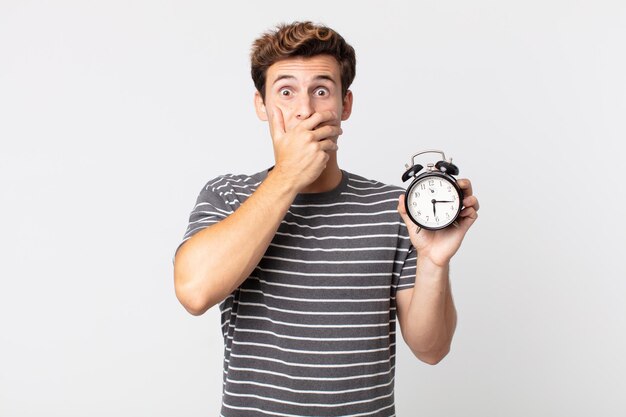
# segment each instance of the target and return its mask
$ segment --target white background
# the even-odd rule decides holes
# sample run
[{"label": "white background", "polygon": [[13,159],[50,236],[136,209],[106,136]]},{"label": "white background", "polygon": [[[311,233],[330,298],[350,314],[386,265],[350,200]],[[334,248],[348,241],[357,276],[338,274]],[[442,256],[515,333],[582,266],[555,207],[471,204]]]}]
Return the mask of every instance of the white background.
[{"label": "white background", "polygon": [[480,216],[452,264],[452,280],[460,320],[451,355],[434,368],[417,362],[403,345],[399,348],[396,395],[399,416],[626,416],[626,293],[623,142],[626,137],[626,2],[603,0],[314,2],[104,1],[0,1],[0,416],[217,416],[220,402],[222,345],[216,308],[197,318],[187,314],[174,297],[171,259],[199,191],[207,180],[225,172],[256,172],[273,164],[268,128],[254,117],[248,55],[252,39],[277,23],[308,19],[335,27],[356,49],[358,60],[354,110],[340,140],[340,167],[399,186],[405,163],[415,151],[432,147],[444,149],[473,182],[482,206]]}]

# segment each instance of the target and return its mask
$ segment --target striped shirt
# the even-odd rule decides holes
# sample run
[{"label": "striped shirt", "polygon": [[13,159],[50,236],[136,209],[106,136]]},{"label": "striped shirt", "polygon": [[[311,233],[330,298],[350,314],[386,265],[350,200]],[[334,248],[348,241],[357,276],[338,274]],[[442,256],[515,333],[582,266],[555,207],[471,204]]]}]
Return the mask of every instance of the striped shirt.
[{"label": "striped shirt", "polygon": [[[221,416],[225,417],[286,416],[394,416],[394,380],[396,341],[396,290],[414,286],[416,255],[405,226],[396,209],[401,188],[366,179],[344,171],[341,184],[329,192],[298,195],[282,221],[262,260],[243,284],[220,304],[222,330],[224,341],[224,378]],[[258,187],[267,175],[267,170],[253,175],[225,175],[212,180],[202,189],[191,215],[184,241],[200,230],[218,222],[234,212]]]}]

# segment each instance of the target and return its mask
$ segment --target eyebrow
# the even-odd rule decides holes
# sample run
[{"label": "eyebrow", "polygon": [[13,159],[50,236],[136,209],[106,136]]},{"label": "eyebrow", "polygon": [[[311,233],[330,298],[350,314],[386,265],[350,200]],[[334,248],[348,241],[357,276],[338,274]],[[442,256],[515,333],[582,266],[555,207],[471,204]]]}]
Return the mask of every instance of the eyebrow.
[{"label": "eyebrow", "polygon": [[[326,80],[331,82],[336,85],[336,82],[331,76],[327,75],[318,75],[314,77],[314,80]],[[284,75],[279,75],[273,83],[274,84],[284,79],[296,79],[296,77],[292,75],[288,75],[286,74]]]}]

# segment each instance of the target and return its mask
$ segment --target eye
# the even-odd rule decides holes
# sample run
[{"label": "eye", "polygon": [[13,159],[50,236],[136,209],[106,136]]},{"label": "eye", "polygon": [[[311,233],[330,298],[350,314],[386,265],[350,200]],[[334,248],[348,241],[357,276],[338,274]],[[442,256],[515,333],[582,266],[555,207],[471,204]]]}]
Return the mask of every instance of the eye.
[{"label": "eye", "polygon": [[281,88],[279,91],[279,95],[284,97],[288,97],[292,95],[291,91],[289,89],[285,88]]},{"label": "eye", "polygon": [[319,97],[323,97],[328,95],[329,94],[329,90],[325,88],[321,87],[314,91],[314,95]]}]

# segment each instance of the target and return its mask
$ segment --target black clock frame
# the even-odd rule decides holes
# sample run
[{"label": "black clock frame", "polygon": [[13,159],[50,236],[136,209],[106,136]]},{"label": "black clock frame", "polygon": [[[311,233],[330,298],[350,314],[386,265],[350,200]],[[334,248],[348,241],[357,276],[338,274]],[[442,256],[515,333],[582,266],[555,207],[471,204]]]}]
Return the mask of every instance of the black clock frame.
[{"label": "black clock frame", "polygon": [[[448,227],[455,222],[464,206],[462,204],[464,197],[463,193],[455,178],[448,174],[438,171],[428,171],[417,175],[407,188],[405,194],[405,209],[411,221],[423,229],[430,230],[440,230]],[[452,184],[459,194],[459,209],[451,222],[445,226],[437,227],[425,226],[418,222],[410,213],[408,202],[408,198],[414,186],[420,181],[427,177],[443,178]]]}]

